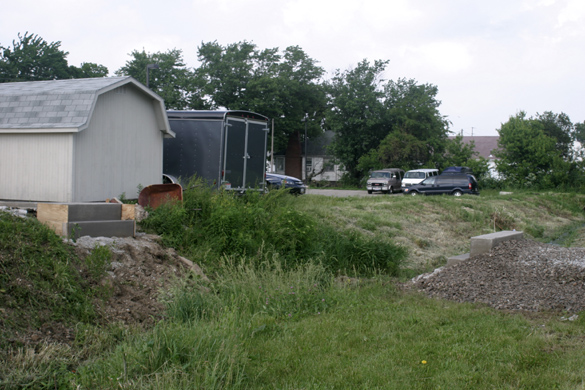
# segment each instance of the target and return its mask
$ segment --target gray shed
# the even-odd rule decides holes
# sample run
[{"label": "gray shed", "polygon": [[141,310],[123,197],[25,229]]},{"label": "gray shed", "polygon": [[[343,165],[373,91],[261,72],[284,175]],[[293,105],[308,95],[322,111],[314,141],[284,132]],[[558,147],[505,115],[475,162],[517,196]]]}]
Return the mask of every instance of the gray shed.
[{"label": "gray shed", "polygon": [[54,202],[81,202],[100,201],[124,194],[130,198],[136,197],[138,187],[162,182],[163,138],[175,136],[170,128],[162,98],[131,77],[100,78],[8,83],[0,83],[0,199],[7,200]]}]

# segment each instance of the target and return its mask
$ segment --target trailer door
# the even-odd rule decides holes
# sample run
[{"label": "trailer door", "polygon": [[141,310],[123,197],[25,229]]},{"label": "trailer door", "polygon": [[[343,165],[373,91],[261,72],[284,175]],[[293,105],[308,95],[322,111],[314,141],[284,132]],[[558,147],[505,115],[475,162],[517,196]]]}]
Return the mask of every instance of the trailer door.
[{"label": "trailer door", "polygon": [[264,180],[266,157],[267,127],[265,123],[261,122],[250,121],[246,119],[228,117],[226,121],[226,138],[223,183],[225,184],[229,183],[231,189],[236,190],[244,190],[252,188],[264,189]]},{"label": "trailer door", "polygon": [[265,181],[266,161],[266,153],[268,128],[266,122],[260,122],[248,121],[247,159],[245,181],[247,188],[256,188],[263,189]]},{"label": "trailer door", "polygon": [[226,127],[225,156],[223,174],[223,183],[228,185],[227,189],[244,189],[244,172],[246,153],[246,122],[243,120],[229,118],[226,122]]}]

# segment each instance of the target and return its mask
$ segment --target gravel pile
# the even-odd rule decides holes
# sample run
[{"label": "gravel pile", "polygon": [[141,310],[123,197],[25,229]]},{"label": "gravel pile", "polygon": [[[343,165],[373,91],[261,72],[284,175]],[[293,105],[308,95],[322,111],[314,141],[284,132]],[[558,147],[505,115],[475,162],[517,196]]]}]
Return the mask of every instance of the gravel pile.
[{"label": "gravel pile", "polygon": [[567,248],[525,240],[512,240],[500,244],[488,254],[476,256],[453,266],[438,269],[431,273],[418,276],[412,280],[413,285],[430,296],[461,302],[474,302],[486,304],[497,309],[508,310],[539,311],[562,311],[573,313],[585,310],[585,248]]}]

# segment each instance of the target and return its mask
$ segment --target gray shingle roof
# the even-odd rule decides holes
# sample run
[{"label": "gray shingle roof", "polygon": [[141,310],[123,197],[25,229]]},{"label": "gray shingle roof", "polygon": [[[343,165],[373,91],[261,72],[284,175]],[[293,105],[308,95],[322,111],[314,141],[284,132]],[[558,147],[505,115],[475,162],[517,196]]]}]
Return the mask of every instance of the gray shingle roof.
[{"label": "gray shingle roof", "polygon": [[[496,150],[498,150],[499,146],[498,144],[499,136],[464,136],[462,140],[464,144],[469,144],[472,140],[475,145],[475,151],[478,152],[479,156],[483,157],[489,160],[494,158],[494,154]],[[453,136],[448,137],[451,139],[456,138]]]},{"label": "gray shingle roof", "polygon": [[[128,76],[123,77],[116,77],[60,80],[5,83],[0,83],[0,129],[69,129],[73,130],[87,125],[91,116],[97,97],[103,93],[124,84],[131,83],[141,85],[136,80]],[[153,93],[144,88],[147,93],[157,96]]]}]

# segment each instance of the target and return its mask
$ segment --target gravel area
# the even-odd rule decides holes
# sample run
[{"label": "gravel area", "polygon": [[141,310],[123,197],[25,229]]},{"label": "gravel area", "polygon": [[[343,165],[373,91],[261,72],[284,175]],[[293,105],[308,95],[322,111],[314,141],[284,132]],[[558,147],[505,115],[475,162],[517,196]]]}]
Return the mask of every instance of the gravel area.
[{"label": "gravel area", "polygon": [[585,310],[585,248],[567,248],[525,240],[513,240],[502,243],[487,254],[476,256],[450,267],[440,268],[429,274],[423,274],[413,279],[410,283],[430,296],[460,302],[474,302],[486,304],[497,309],[506,310],[539,311],[556,311],[574,313]]}]

